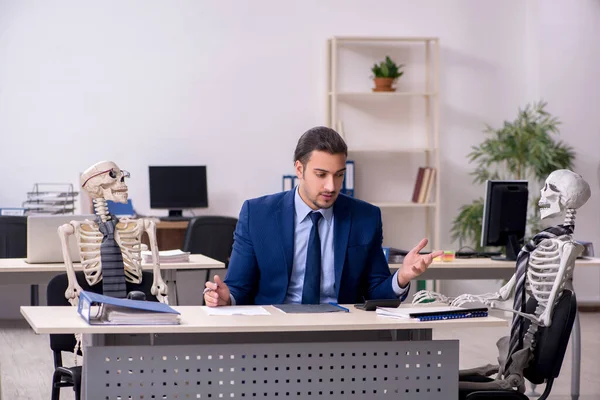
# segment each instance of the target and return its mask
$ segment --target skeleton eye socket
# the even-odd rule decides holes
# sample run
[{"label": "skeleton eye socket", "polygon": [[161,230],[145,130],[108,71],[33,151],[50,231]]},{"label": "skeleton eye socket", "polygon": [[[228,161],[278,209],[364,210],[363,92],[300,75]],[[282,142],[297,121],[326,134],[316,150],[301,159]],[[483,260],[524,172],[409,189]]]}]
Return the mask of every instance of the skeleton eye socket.
[{"label": "skeleton eye socket", "polygon": [[109,172],[109,176],[114,179],[114,177],[115,179],[117,175],[115,171],[113,170],[115,169],[111,169]]}]

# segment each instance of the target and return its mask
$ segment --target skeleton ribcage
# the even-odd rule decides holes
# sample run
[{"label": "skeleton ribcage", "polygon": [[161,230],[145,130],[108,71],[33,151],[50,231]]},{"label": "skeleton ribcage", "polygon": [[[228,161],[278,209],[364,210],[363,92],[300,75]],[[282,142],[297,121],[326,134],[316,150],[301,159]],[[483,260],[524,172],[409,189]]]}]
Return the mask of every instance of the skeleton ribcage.
[{"label": "skeleton ribcage", "polygon": [[[141,259],[141,238],[143,231],[143,220],[128,221],[126,220],[118,223],[116,227],[115,238],[120,247],[123,259],[125,276],[127,281],[133,283],[141,283],[142,276]],[[98,284],[102,278],[102,266],[101,261],[100,248],[103,236],[99,230],[97,224],[93,222],[82,222],[75,230],[80,252],[80,259],[86,279],[90,285]]]},{"label": "skeleton ribcage", "polygon": [[[544,239],[532,253],[531,252],[527,273],[526,288],[527,292],[531,295],[545,308],[557,276],[559,270],[562,253],[562,246],[564,243],[560,238]],[[567,272],[567,277],[572,276],[572,267]]]}]

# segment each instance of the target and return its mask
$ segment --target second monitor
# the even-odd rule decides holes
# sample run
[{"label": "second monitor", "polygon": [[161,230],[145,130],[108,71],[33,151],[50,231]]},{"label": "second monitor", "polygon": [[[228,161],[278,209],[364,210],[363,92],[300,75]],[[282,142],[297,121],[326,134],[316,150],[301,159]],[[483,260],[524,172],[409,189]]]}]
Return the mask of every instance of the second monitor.
[{"label": "second monitor", "polygon": [[492,257],[492,259],[498,260],[515,261],[522,245],[526,230],[528,195],[528,182],[523,180],[488,180],[484,208],[481,243],[482,246],[506,246],[505,257]]},{"label": "second monitor", "polygon": [[206,166],[149,166],[150,203],[151,209],[168,209],[170,217],[181,217],[183,209],[188,208],[204,208],[208,207]]}]

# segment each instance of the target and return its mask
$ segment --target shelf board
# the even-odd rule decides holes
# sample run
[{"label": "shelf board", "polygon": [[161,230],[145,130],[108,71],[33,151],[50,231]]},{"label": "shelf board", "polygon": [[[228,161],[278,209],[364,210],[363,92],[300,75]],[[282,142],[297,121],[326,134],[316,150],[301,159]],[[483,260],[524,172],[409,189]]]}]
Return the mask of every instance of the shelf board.
[{"label": "shelf board", "polygon": [[432,152],[436,150],[435,148],[392,148],[394,147],[388,148],[365,148],[356,147],[352,148],[348,148],[348,152],[359,153],[421,153]]},{"label": "shelf board", "polygon": [[416,208],[435,207],[435,203],[423,203],[401,202],[373,202],[367,201],[371,204],[381,208]]},{"label": "shelf board", "polygon": [[370,97],[374,98],[379,97],[427,97],[434,96],[438,93],[434,92],[329,92],[329,95],[332,96],[336,95],[339,99],[348,98],[366,98]]},{"label": "shelf board", "polygon": [[344,36],[335,36],[332,38],[340,42],[420,42],[437,41],[440,39],[436,37],[376,37]]}]

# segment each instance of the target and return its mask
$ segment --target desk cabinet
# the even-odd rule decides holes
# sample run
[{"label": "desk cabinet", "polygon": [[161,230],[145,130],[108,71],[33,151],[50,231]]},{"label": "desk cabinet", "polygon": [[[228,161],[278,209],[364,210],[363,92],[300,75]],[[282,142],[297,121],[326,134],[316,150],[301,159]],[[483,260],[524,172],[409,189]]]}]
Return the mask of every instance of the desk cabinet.
[{"label": "desk cabinet", "polygon": [[[181,249],[183,245],[186,229],[187,231],[188,221],[160,221],[156,224],[157,228],[157,239],[159,250],[168,250]],[[142,242],[147,245],[149,245],[149,239],[145,233],[142,238]]]}]

